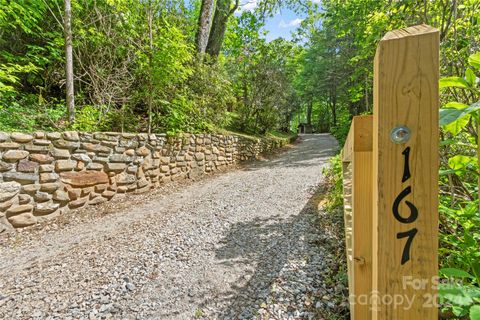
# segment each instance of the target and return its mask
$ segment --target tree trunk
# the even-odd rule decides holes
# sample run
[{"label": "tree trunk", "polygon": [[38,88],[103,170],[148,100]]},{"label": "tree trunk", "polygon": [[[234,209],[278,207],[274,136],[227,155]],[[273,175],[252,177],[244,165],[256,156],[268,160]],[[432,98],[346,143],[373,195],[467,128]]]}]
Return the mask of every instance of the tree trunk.
[{"label": "tree trunk", "polygon": [[331,103],[332,109],[332,115],[333,125],[336,126],[337,124],[337,93],[336,80],[335,73],[334,73],[332,89],[332,105]]},{"label": "tree trunk", "polygon": [[73,75],[73,55],[72,40],[71,17],[71,0],[64,0],[64,28],[65,50],[65,57],[66,87],[66,102],[67,108],[68,120],[71,124],[74,121],[75,117],[74,90]]},{"label": "tree trunk", "polygon": [[209,38],[209,35],[212,22],[212,17],[214,9],[214,0],[202,0],[201,10],[198,21],[198,27],[196,37],[196,42],[197,52],[200,54],[204,54],[206,50]]},{"label": "tree trunk", "polygon": [[369,86],[368,79],[368,75],[366,72],[365,77],[365,85],[364,83],[365,89],[365,111],[369,112],[370,111],[369,98]]},{"label": "tree trunk", "polygon": [[311,119],[312,119],[313,100],[312,102],[311,100],[307,106],[307,123],[310,127],[312,123]]},{"label": "tree trunk", "polygon": [[336,126],[337,124],[337,114],[336,110],[337,106],[336,88],[334,85],[330,90],[329,105],[331,110],[332,116],[333,126]]},{"label": "tree trunk", "polygon": [[152,3],[153,2],[149,1],[148,16],[149,41],[149,47],[150,51],[148,55],[149,61],[149,70],[148,91],[149,89],[148,96],[148,134],[151,134],[152,128],[152,120],[153,90],[153,12]]},{"label": "tree trunk", "polygon": [[337,104],[336,93],[335,93],[332,98],[332,115],[333,125],[336,126],[337,124],[337,114],[336,110],[337,108]]},{"label": "tree trunk", "polygon": [[239,5],[239,0],[236,0],[235,4],[232,9],[232,4],[233,0],[217,0],[215,12],[213,22],[208,41],[206,52],[214,58],[217,58],[220,52],[227,26],[228,19],[235,11]]}]

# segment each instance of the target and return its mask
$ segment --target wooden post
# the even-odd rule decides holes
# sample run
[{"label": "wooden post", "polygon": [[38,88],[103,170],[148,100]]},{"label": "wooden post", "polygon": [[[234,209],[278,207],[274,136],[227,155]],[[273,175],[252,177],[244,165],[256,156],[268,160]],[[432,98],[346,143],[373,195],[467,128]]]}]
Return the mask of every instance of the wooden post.
[{"label": "wooden post", "polygon": [[372,170],[372,144],[373,120],[372,116],[358,116],[353,118],[352,124],[349,133],[342,155],[344,179],[345,220],[347,255],[350,301],[350,309],[351,319],[366,320],[371,320],[371,307],[369,303],[372,290],[372,204],[373,177]]},{"label": "wooden post", "polygon": [[372,319],[381,320],[434,320],[438,319],[436,287],[438,268],[438,179],[439,161],[438,157],[439,49],[439,31],[429,26],[421,25],[387,33],[378,46],[374,64],[373,183],[373,306]]}]

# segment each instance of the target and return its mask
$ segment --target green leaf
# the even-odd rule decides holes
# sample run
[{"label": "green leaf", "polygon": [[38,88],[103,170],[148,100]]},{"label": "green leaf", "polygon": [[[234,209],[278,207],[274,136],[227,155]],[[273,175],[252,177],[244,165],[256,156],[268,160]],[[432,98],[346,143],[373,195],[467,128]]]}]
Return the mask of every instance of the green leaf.
[{"label": "green leaf", "polygon": [[473,278],[473,276],[467,272],[460,269],[452,268],[442,268],[440,271],[440,273],[450,278],[450,277],[457,278]]},{"label": "green leaf", "polygon": [[439,143],[440,146],[452,145],[457,143],[457,141],[453,139],[448,139],[440,141],[440,145]]},{"label": "green leaf", "polygon": [[470,106],[466,104],[460,102],[452,101],[453,102],[449,102],[443,107],[446,108],[451,108],[461,110],[466,109]]},{"label": "green leaf", "polygon": [[457,317],[461,317],[466,315],[468,311],[469,310],[464,307],[454,306],[452,306],[452,310],[453,314]]},{"label": "green leaf", "polygon": [[448,161],[449,166],[453,169],[456,170],[460,170],[464,168],[469,164],[473,164],[476,163],[476,159],[473,157],[465,156],[461,155],[458,155],[451,157]]},{"label": "green leaf", "polygon": [[463,116],[463,110],[456,109],[450,108],[443,108],[439,110],[440,119],[439,117],[440,125],[440,126],[444,126],[449,124],[457,120]]},{"label": "green leaf", "polygon": [[454,305],[463,306],[468,306],[473,303],[473,299],[469,296],[464,287],[457,286],[453,286],[448,284],[440,284],[438,288],[438,293],[439,297],[451,301]]},{"label": "green leaf", "polygon": [[470,320],[480,320],[480,305],[475,305],[470,308],[470,312],[469,317],[470,315]]},{"label": "green leaf", "polygon": [[472,66],[478,69],[480,69],[480,52],[477,52],[477,53],[470,55],[468,59],[468,63]]},{"label": "green leaf", "polygon": [[[477,243],[475,239],[471,233],[467,230],[465,228],[464,233],[464,243],[469,247],[476,247]],[[474,160],[476,160],[475,158]]]},{"label": "green leaf", "polygon": [[480,285],[480,259],[477,259],[477,260],[471,263],[471,266],[476,279],[478,285]]},{"label": "green leaf", "polygon": [[476,85],[476,76],[474,72],[469,68],[467,68],[465,74],[465,75],[466,80],[472,88],[473,87]]},{"label": "green leaf", "polygon": [[[477,102],[463,109],[451,108],[444,108],[440,109],[440,125],[443,126],[448,125],[448,124],[453,122],[460,118],[469,114],[475,112],[480,109],[480,102]],[[451,106],[455,106],[459,107],[464,104],[462,104],[457,102],[456,104]]]},{"label": "green leaf", "polygon": [[439,173],[440,176],[445,176],[449,174],[454,174],[455,172],[455,170],[449,169],[445,170],[440,170]]},{"label": "green leaf", "polygon": [[468,116],[464,116],[444,126],[444,129],[448,132],[455,136],[459,134],[462,129],[467,125],[470,119],[470,117]]},{"label": "green leaf", "polygon": [[440,89],[454,87],[467,89],[470,87],[468,82],[464,79],[460,77],[454,76],[450,77],[441,78],[439,84]]}]

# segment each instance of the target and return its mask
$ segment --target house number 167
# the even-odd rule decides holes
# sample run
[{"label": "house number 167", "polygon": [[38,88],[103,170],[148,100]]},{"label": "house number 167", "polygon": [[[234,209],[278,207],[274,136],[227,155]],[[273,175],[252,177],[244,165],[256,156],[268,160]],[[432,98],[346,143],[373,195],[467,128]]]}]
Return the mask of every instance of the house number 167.
[{"label": "house number 167", "polygon": [[[399,211],[399,207],[402,200],[412,192],[411,186],[408,186],[400,192],[395,199],[392,207],[392,211],[395,219],[401,223],[406,224],[410,224],[416,221],[418,217],[418,210],[414,204],[406,200],[405,202],[409,209],[411,213],[407,216],[402,216]],[[401,264],[403,265],[410,260],[410,251],[413,240],[418,231],[417,228],[413,228],[407,231],[397,233],[396,238],[399,239],[407,238],[403,251],[402,255]],[[404,167],[402,179],[402,183],[405,182],[411,178],[409,163],[409,159],[411,147],[407,147],[402,153],[404,157]]]}]

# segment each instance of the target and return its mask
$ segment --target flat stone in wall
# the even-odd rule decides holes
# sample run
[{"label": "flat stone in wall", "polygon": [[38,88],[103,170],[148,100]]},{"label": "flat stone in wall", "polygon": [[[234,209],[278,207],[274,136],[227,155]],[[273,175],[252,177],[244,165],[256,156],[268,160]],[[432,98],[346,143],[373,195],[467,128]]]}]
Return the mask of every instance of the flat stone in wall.
[{"label": "flat stone in wall", "polygon": [[109,132],[101,133],[86,133],[71,131],[60,133],[50,133],[38,132],[33,134],[17,133],[0,133],[0,233],[8,229],[26,227],[57,216],[69,210],[102,203],[124,193],[143,193],[170,181],[191,178],[218,170],[240,161],[256,159],[260,154],[270,152],[287,144],[287,140],[271,139],[252,139],[243,137],[211,134],[184,134],[178,137],[168,137],[163,134],[138,134]]}]

